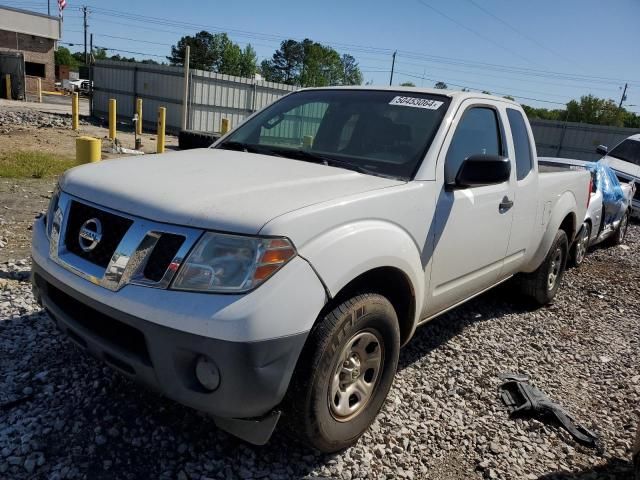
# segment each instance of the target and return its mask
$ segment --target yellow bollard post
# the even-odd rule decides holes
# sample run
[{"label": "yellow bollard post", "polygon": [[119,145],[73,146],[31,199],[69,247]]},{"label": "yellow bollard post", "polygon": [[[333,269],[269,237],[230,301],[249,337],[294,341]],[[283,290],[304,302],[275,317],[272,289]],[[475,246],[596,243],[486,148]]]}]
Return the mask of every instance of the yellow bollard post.
[{"label": "yellow bollard post", "polygon": [[157,126],[157,153],[164,153],[165,147],[165,133],[166,111],[166,107],[159,107],[158,111]]},{"label": "yellow bollard post", "polygon": [[114,140],[116,139],[116,110],[117,106],[116,103],[116,99],[110,99],[109,102],[109,139]]},{"label": "yellow bollard post", "polygon": [[74,92],[72,98],[72,129],[76,132],[79,128],[79,97],[77,92]]},{"label": "yellow bollard post", "polygon": [[37,86],[38,102],[41,103],[42,103],[42,86],[41,79],[39,76],[37,79]]},{"label": "yellow bollard post", "polygon": [[230,129],[230,124],[229,119],[225,118],[222,118],[221,121],[221,134],[223,135],[227,133]]},{"label": "yellow bollard post", "polygon": [[11,100],[12,99],[11,86],[11,78],[10,74],[6,74],[5,77],[5,88],[6,86],[5,96],[7,100]]},{"label": "yellow bollard post", "polygon": [[136,132],[137,136],[142,134],[143,116],[143,102],[141,98],[136,99],[136,111],[138,118],[136,126]]},{"label": "yellow bollard post", "polygon": [[101,160],[101,140],[97,138],[83,136],[76,139],[76,160],[78,164],[81,164],[93,162],[97,162]]},{"label": "yellow bollard post", "polygon": [[306,148],[311,148],[313,144],[314,137],[311,135],[307,135],[303,136],[303,147]]}]

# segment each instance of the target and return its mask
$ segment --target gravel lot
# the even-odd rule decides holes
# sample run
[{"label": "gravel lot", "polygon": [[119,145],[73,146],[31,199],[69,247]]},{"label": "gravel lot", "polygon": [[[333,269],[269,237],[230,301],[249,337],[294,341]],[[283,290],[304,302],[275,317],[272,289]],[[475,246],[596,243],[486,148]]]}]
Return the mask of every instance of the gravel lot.
[{"label": "gravel lot", "polygon": [[[212,422],[197,413],[147,391],[76,350],[71,343],[60,335],[34,302],[28,281],[29,260],[0,263],[0,478],[176,478],[180,480],[214,478],[407,478],[458,479],[481,478],[518,479],[559,479],[632,478],[629,453],[640,411],[640,363],[637,355],[640,344],[640,225],[631,225],[626,246],[593,251],[581,268],[569,271],[554,305],[531,311],[507,284],[425,325],[401,354],[400,369],[386,405],[371,429],[355,447],[336,455],[323,456],[291,443],[279,432],[266,447],[249,446],[216,429]],[[559,428],[533,420],[510,420],[498,398],[499,372],[514,371],[530,374],[533,383],[569,409],[582,423],[602,436],[603,452],[579,446]]]}]

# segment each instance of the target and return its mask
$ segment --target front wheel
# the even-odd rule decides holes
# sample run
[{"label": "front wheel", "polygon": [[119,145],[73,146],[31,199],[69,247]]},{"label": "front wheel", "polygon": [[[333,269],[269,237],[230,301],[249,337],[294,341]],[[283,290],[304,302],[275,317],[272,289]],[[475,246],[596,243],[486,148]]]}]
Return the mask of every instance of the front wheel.
[{"label": "front wheel", "polygon": [[551,302],[555,296],[557,292],[565,270],[568,250],[568,242],[566,233],[562,230],[558,230],[545,259],[541,265],[533,272],[522,275],[521,280],[521,284],[524,294],[531,298],[540,305],[545,305]]},{"label": "front wheel", "polygon": [[308,445],[326,453],[337,451],[353,445],[368,428],[383,405],[394,378],[397,367],[400,345],[400,335],[397,315],[391,303],[384,296],[369,293],[356,296],[335,307],[331,312],[319,319],[312,330],[298,362],[284,405],[284,422],[288,431]]}]

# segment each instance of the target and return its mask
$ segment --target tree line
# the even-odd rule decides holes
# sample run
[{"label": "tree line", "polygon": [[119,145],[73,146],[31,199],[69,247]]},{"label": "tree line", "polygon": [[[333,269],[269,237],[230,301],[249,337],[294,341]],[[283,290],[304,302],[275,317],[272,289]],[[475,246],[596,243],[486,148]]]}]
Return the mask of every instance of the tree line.
[{"label": "tree line", "polygon": [[247,77],[252,77],[256,74],[260,74],[264,80],[304,87],[312,87],[338,85],[354,85],[361,84],[363,79],[362,74],[354,57],[347,54],[341,54],[333,48],[308,39],[300,41],[289,39],[282,41],[280,46],[271,57],[258,64],[255,51],[249,43],[242,49],[224,33],[212,34],[206,31],[201,31],[192,36],[184,36],[171,49],[171,55],[166,57],[171,65],[184,65],[186,46],[190,46],[190,64],[193,68],[225,74]]},{"label": "tree line", "polygon": [[[314,87],[344,85],[358,85],[363,83],[363,75],[355,58],[351,54],[340,53],[331,47],[309,39],[299,41],[291,39],[284,40],[270,58],[258,63],[256,52],[249,43],[243,49],[225,33],[213,33],[201,31],[192,36],[184,36],[173,46],[167,60],[170,65],[183,65],[187,44],[190,48],[190,67],[197,69],[235,76],[250,77],[260,74],[264,80],[302,87]],[[522,105],[529,119],[546,119],[623,127],[640,128],[640,115],[619,107],[613,100],[601,98],[589,94],[568,102],[564,108],[550,109]],[[55,53],[56,64],[67,65],[74,69],[84,62],[83,52],[71,53],[66,47],[60,47]],[[117,55],[109,56],[105,48],[96,48],[93,52],[93,59],[106,59],[135,62],[136,58]],[[449,85],[439,80],[433,86],[438,89],[447,89]],[[156,64],[160,62],[147,59],[141,63]],[[416,86],[411,82],[403,82],[401,86]],[[509,99],[514,100],[513,96],[505,95]],[[481,93],[491,94],[486,90]]]}]

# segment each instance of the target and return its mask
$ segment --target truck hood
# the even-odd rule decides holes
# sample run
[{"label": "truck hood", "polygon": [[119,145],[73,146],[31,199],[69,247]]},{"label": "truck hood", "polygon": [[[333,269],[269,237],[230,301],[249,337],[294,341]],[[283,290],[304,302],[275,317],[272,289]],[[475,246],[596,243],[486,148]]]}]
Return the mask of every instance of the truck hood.
[{"label": "truck hood", "polygon": [[105,161],[72,169],[65,174],[61,181],[61,189],[70,194],[109,208],[156,221],[199,228],[250,234],[256,234],[264,224],[278,216],[307,206],[342,197],[401,184],[406,182],[363,174],[343,169],[286,158],[217,149],[196,149],[159,155],[147,155]]}]

